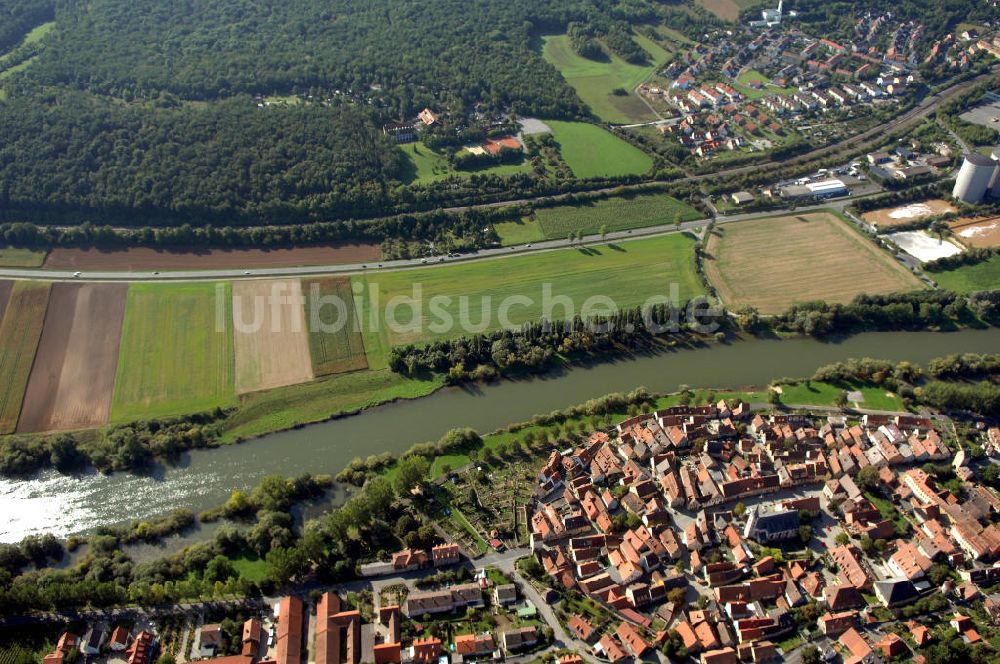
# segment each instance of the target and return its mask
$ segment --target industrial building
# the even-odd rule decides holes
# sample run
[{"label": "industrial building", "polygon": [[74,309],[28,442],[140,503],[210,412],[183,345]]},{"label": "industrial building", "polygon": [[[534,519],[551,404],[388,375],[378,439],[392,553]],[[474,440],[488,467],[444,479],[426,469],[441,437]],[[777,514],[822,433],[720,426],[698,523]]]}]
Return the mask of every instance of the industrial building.
[{"label": "industrial building", "polygon": [[967,203],[974,204],[982,202],[991,186],[995,186],[998,167],[998,162],[991,158],[977,154],[967,154],[964,160],[958,175],[952,192],[954,197]]},{"label": "industrial building", "polygon": [[802,200],[813,199],[817,200],[840,197],[849,195],[849,189],[841,179],[829,179],[818,182],[810,183],[803,185],[791,185],[781,188],[780,193],[781,197],[786,200]]}]

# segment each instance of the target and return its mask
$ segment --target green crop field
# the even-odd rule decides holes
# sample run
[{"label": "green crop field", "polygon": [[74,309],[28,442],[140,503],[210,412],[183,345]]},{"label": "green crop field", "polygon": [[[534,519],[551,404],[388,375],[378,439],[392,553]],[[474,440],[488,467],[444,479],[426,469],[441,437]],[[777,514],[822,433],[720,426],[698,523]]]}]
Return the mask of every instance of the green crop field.
[{"label": "green crop field", "polygon": [[194,284],[133,284],[129,289],[111,416],[112,423],[192,413],[235,404],[234,370],[235,358],[233,341],[231,288],[229,284],[198,283]]},{"label": "green crop field", "polygon": [[591,203],[538,209],[534,214],[546,238],[564,238],[571,232],[581,232],[585,234],[596,234],[602,226],[606,226],[610,232],[694,220],[705,216],[696,209],[672,197],[662,194],[633,194],[595,200]]},{"label": "green crop field", "polygon": [[936,281],[942,287],[955,292],[964,294],[982,290],[990,290],[1000,288],[1000,256],[995,255],[988,260],[974,265],[963,266],[947,271],[928,273],[930,277]]},{"label": "green crop field", "polygon": [[462,171],[453,169],[445,157],[435,152],[420,142],[399,145],[399,149],[404,153],[404,162],[402,180],[407,183],[426,184],[442,180],[454,176],[468,177],[474,174],[481,175],[493,175],[504,176],[531,172],[531,166],[527,159],[517,164],[501,164],[471,171]]},{"label": "green crop field", "polygon": [[[364,345],[356,319],[350,279],[344,277],[303,280],[302,286],[305,303],[305,319],[309,335],[310,354],[314,373],[317,377],[367,368]],[[331,304],[322,305],[323,298],[335,297],[337,305]],[[325,332],[321,327],[338,325],[339,331]],[[339,308],[341,302],[344,306]]]},{"label": "green crop field", "polygon": [[501,240],[502,246],[510,246],[545,240],[545,235],[537,221],[524,219],[516,221],[497,223],[495,229]]},{"label": "green crop field", "polygon": [[0,267],[17,268],[32,268],[41,267],[47,254],[47,252],[8,247],[6,248],[0,248]]},{"label": "green crop field", "polygon": [[553,131],[553,135],[560,147],[561,156],[577,178],[610,177],[634,174],[644,174],[652,168],[653,160],[649,155],[599,126],[580,122],[546,121]]},{"label": "green crop field", "polygon": [[313,382],[247,394],[242,397],[237,411],[227,420],[223,441],[228,442],[328,419],[336,415],[355,411],[396,399],[410,399],[427,396],[444,385],[443,377],[437,376],[425,380],[407,378],[386,369],[376,371],[360,371],[321,378]]},{"label": "green crop field", "polygon": [[[631,64],[612,54],[603,62],[581,57],[573,51],[568,35],[544,36],[542,52],[544,59],[557,68],[569,84],[600,119],[609,122],[622,124],[652,120],[657,118],[644,102],[635,95],[634,89],[654,71],[658,63],[664,62],[668,56],[667,52],[654,42],[642,35],[635,35],[635,41],[650,54],[650,62],[644,65]],[[629,93],[624,96],[613,95],[613,90],[623,88]]]},{"label": "green crop field", "polygon": [[12,433],[15,429],[44,324],[50,289],[50,283],[27,282],[19,281],[14,284],[3,320],[0,324],[0,434]]},{"label": "green crop field", "polygon": [[[584,302],[592,296],[607,296],[621,309],[643,305],[651,296],[668,296],[671,283],[677,283],[680,298],[685,299],[703,292],[694,267],[692,238],[679,234],[582,249],[567,249],[452,266],[398,271],[354,278],[366,284],[362,304],[362,327],[370,366],[374,366],[372,348],[380,348],[383,356],[391,346],[465,336],[480,331],[500,329],[504,323],[515,325],[543,318],[543,289],[549,287],[550,301],[564,295],[571,303],[575,314],[595,315],[593,310],[584,311]],[[420,303],[390,308],[390,300],[399,297],[415,297],[415,289],[419,291]],[[549,307],[549,319],[560,320],[569,317],[563,305]],[[377,293],[378,303],[373,306],[372,290]],[[373,310],[378,326],[371,326]]]}]

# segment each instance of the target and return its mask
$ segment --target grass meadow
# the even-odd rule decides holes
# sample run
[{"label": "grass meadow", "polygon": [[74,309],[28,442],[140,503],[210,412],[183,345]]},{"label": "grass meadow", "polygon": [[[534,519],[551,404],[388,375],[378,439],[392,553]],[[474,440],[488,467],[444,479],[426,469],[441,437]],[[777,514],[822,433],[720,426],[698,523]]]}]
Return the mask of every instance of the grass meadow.
[{"label": "grass meadow", "polygon": [[555,140],[559,143],[561,156],[577,178],[611,177],[646,173],[653,167],[653,160],[649,155],[599,126],[581,122],[545,121],[551,127]]},{"label": "grass meadow", "polygon": [[531,172],[531,166],[527,159],[517,164],[501,164],[471,171],[461,171],[453,169],[445,157],[433,151],[421,142],[414,142],[398,146],[404,156],[404,163],[402,181],[408,184],[428,184],[456,176],[467,177],[474,174],[505,176]]},{"label": "grass meadow", "polygon": [[[499,318],[505,298],[518,295],[522,300],[505,311],[509,323],[515,325],[543,318],[542,292],[544,284],[550,284],[552,297],[568,296],[579,315],[586,299],[600,295],[612,297],[619,308],[637,307],[653,296],[669,295],[669,284],[678,283],[680,298],[685,299],[703,292],[695,270],[692,238],[680,233],[654,238],[579,249],[564,249],[523,256],[442,267],[407,270],[355,277],[365,285],[361,311],[363,333],[371,367],[378,366],[379,357],[373,358],[373,348],[382,356],[394,345],[418,344],[501,328]],[[422,306],[414,313],[414,306],[399,306],[392,315],[397,329],[389,330],[385,322],[389,315],[387,305],[393,298],[412,295],[415,284],[421,289]],[[567,318],[565,307],[555,305],[550,311],[552,319],[561,320]],[[373,309],[380,313],[375,330],[371,318]],[[435,295],[450,299],[431,303]],[[377,293],[377,306],[373,307],[373,293]],[[453,324],[436,325],[450,318]],[[464,300],[467,314],[460,314]]]},{"label": "grass meadow", "polygon": [[959,293],[965,294],[983,290],[989,290],[1000,288],[1000,255],[995,255],[988,260],[977,264],[963,266],[950,270],[939,272],[932,272],[928,273],[941,287]]},{"label": "grass meadow", "polygon": [[536,220],[525,219],[495,224],[495,229],[500,238],[502,246],[510,246],[539,241],[546,239],[543,231]]},{"label": "grass meadow", "polygon": [[25,393],[43,328],[51,285],[47,283],[18,281],[14,284],[0,327],[0,434],[7,434],[15,431]]},{"label": "grass meadow", "polygon": [[43,265],[47,252],[19,248],[8,247],[4,248],[0,248],[0,267],[13,268],[37,268]]},{"label": "grass meadow", "polygon": [[664,194],[631,194],[602,199],[597,199],[589,203],[537,209],[534,214],[544,236],[549,239],[564,238],[571,232],[581,232],[586,235],[598,233],[601,226],[606,226],[610,232],[695,220],[703,217],[702,213],[684,202]]},{"label": "grass meadow", "polygon": [[[597,61],[579,56],[571,47],[568,35],[552,35],[543,37],[542,54],[545,60],[557,68],[569,84],[599,119],[607,122],[622,124],[655,120],[656,116],[634,92],[634,88],[644,81],[655,69],[658,63],[664,62],[668,56],[667,51],[643,35],[635,35],[634,39],[650,56],[649,63],[642,65],[631,64],[611,53],[605,61]],[[624,88],[629,94],[622,96],[612,94],[616,88]]]},{"label": "grass meadow", "polygon": [[[218,288],[215,283],[193,283],[189,284],[133,284],[129,289],[111,417],[113,423],[199,412],[236,403],[234,380],[235,362],[232,321],[231,287],[228,283]],[[216,299],[221,294],[223,298],[222,310],[217,312]]]}]

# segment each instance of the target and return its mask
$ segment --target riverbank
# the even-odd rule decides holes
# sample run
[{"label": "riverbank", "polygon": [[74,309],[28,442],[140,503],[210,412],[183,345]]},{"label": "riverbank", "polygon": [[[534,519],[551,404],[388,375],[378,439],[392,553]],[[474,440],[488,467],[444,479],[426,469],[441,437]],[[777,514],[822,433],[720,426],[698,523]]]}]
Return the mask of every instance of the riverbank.
[{"label": "riverbank", "polygon": [[438,440],[447,430],[466,427],[489,432],[616,391],[624,393],[641,385],[655,393],[675,392],[681,384],[694,388],[736,389],[767,384],[777,376],[810,377],[819,366],[856,357],[875,357],[921,363],[954,352],[991,353],[1000,347],[1000,328],[943,333],[921,332],[865,333],[832,343],[803,338],[786,340],[752,339],[684,351],[626,358],[558,370],[542,376],[484,384],[444,387],[423,398],[370,407],[357,415],[248,440],[242,444],[185,452],[172,464],[155,463],[142,475],[119,473],[107,476],[90,470],[69,477],[50,470],[23,479],[0,479],[0,512],[9,515],[0,526],[0,541],[18,541],[27,535],[51,532],[61,537],[127,521],[155,518],[180,507],[198,513],[224,503],[235,489],[247,490],[259,483],[264,476],[278,474],[291,478],[304,472],[335,475],[355,458],[388,452],[399,455],[417,443]]}]

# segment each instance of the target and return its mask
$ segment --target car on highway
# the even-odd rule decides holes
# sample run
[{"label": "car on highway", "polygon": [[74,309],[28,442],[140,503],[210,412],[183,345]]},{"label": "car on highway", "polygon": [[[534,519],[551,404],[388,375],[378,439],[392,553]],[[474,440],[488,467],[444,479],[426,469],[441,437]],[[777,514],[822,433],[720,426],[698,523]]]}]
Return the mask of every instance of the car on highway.
[{"label": "car on highway", "polygon": [[78,271],[73,273],[73,277],[75,278],[79,278],[81,276],[81,272]]}]

